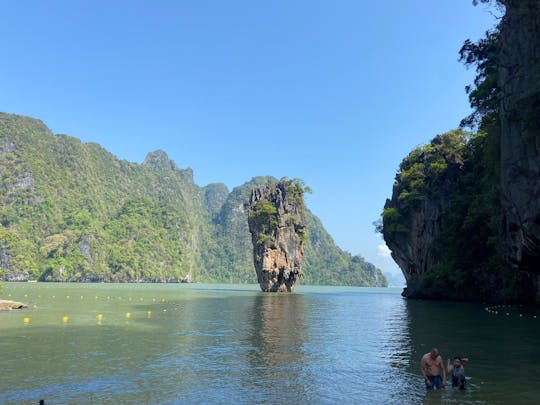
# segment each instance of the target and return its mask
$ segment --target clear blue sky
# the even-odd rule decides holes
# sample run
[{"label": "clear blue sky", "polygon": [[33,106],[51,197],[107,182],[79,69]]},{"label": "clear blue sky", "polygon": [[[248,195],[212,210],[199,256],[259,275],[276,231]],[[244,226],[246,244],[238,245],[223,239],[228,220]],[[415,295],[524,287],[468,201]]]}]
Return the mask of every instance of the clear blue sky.
[{"label": "clear blue sky", "polygon": [[470,112],[464,88],[475,75],[458,62],[458,52],[465,38],[477,39],[496,22],[485,6],[473,7],[472,0],[347,0],[307,0],[259,1],[255,0],[93,1],[2,1],[0,33],[2,39],[0,73],[0,111],[32,116],[43,120],[54,132],[72,135],[86,142],[97,142],[121,159],[141,163],[148,152],[163,148],[180,168],[192,167],[197,185],[223,181],[230,189],[258,175],[301,177],[313,190],[307,205],[318,216],[341,248],[364,257],[385,271],[398,272],[397,266],[384,253],[372,222],[378,219],[392,186],[399,163],[415,146],[428,142],[435,135],[454,128]]}]

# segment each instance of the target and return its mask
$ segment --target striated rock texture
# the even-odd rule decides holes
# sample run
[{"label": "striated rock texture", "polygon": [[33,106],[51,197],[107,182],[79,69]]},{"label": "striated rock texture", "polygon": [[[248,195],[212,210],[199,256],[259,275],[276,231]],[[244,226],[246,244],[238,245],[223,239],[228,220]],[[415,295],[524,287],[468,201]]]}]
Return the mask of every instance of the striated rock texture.
[{"label": "striated rock texture", "polygon": [[[441,216],[447,205],[447,201],[443,193],[441,197],[428,201],[405,217],[410,232],[400,232],[384,238],[391,252],[392,257],[401,269],[407,284],[402,296],[414,298],[433,298],[439,295],[440,291],[432,291],[423,281],[423,275],[436,265],[442,262],[442,257],[436,250],[434,246],[441,233]],[[395,192],[392,199],[386,201],[385,208],[399,206]]]},{"label": "striated rock texture", "polygon": [[266,292],[293,292],[297,279],[303,276],[302,269],[302,260],[304,252],[304,242],[307,236],[306,229],[305,209],[303,197],[303,187],[299,181],[282,180],[278,183],[270,182],[265,185],[254,188],[250,197],[248,222],[253,244],[253,257],[258,281],[262,290]]},{"label": "striated rock texture", "polygon": [[499,113],[501,124],[501,160],[502,234],[503,254],[515,269],[540,274],[540,78],[540,3],[536,0],[505,0],[506,13],[501,24],[501,45],[499,55],[498,83],[502,94]]}]

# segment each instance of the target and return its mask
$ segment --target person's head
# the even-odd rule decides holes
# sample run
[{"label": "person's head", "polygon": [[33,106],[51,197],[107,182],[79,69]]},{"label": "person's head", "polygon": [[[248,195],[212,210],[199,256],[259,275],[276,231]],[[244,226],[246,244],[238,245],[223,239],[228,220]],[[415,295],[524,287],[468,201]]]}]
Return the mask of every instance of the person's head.
[{"label": "person's head", "polygon": [[440,354],[438,349],[437,348],[433,348],[430,353],[430,357],[435,360],[439,355]]},{"label": "person's head", "polygon": [[454,367],[458,367],[462,365],[462,363],[461,358],[456,356],[454,359],[453,363]]}]

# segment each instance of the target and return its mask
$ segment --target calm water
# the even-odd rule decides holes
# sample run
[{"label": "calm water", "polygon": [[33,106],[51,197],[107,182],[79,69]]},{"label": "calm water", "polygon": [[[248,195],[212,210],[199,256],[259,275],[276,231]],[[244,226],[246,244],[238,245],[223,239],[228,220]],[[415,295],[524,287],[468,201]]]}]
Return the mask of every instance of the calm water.
[{"label": "calm water", "polygon": [[[258,286],[209,285],[47,284],[5,283],[0,297],[28,302],[33,306],[29,310],[0,313],[0,403],[35,404],[40,398],[51,404],[80,403],[134,403],[165,404],[189,403],[356,404],[421,404],[529,404],[538,403],[540,396],[540,315],[534,310],[522,308],[505,309],[497,315],[487,312],[482,305],[402,300],[397,289],[377,289],[299,286],[295,295],[274,295],[259,293]],[[467,391],[425,392],[419,370],[419,358],[435,344],[445,356],[462,355],[472,359],[466,371],[469,378]]]}]

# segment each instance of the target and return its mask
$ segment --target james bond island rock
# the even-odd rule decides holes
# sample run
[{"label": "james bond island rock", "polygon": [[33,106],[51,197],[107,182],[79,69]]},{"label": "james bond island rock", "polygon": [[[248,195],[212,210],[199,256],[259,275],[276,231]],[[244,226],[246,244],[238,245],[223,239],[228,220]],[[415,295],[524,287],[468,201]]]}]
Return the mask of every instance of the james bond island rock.
[{"label": "james bond island rock", "polygon": [[269,182],[253,189],[249,204],[248,224],[252,239],[254,263],[258,281],[262,290],[266,292],[293,292],[297,279],[303,276],[302,269],[302,260],[304,252],[304,244],[307,234],[303,193],[305,189],[300,180],[286,180],[282,179],[279,183]]}]

